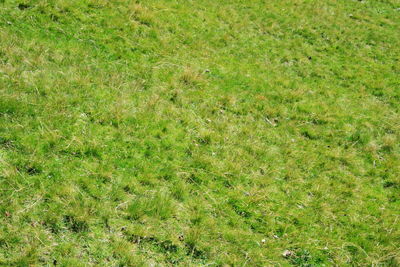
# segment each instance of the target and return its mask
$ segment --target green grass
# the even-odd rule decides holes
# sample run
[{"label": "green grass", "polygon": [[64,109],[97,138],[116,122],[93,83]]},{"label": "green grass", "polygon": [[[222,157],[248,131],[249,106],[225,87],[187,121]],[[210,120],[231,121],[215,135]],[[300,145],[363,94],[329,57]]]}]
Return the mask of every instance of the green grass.
[{"label": "green grass", "polygon": [[331,1],[303,0],[186,0],[109,1],[103,0],[0,0],[0,265],[13,266],[330,266],[400,266],[400,2],[396,0]]}]

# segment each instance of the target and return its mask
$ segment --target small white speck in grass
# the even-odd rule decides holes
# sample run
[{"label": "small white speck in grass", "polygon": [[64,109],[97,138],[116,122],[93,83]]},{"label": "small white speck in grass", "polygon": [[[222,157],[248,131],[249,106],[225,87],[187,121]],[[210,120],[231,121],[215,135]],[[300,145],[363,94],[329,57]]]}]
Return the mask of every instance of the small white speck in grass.
[{"label": "small white speck in grass", "polygon": [[294,256],[294,252],[289,250],[285,250],[282,254],[282,256],[286,258]]},{"label": "small white speck in grass", "polygon": [[180,234],[178,238],[180,241],[184,241],[184,237],[182,233],[181,236]]}]

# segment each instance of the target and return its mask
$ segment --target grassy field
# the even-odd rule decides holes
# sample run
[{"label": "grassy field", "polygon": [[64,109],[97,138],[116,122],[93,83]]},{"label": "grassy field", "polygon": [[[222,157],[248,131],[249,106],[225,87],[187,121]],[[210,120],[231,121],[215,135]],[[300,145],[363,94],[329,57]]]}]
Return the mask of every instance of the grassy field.
[{"label": "grassy field", "polygon": [[120,1],[92,0],[0,0],[0,266],[378,266],[400,266],[400,1],[396,0],[154,0]]}]

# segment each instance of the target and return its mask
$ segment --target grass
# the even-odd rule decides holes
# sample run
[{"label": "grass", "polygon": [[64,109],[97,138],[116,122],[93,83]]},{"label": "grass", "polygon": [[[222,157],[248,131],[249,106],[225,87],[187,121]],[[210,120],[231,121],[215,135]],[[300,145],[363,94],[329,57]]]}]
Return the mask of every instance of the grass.
[{"label": "grass", "polygon": [[10,266],[302,266],[399,266],[400,259],[400,2],[396,0],[351,1],[281,0],[264,1],[226,0],[213,1],[153,0],[144,1],[60,0],[0,0],[0,264]]}]

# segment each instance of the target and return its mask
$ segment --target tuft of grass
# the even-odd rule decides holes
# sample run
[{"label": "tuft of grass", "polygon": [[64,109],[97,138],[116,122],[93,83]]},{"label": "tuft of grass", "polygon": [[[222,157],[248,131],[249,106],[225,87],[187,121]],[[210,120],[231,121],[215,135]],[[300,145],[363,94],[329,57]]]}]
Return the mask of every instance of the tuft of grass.
[{"label": "tuft of grass", "polygon": [[131,204],[129,205],[127,210],[129,218],[135,220],[139,219],[145,215],[159,218],[163,220],[167,219],[174,215],[174,204],[171,198],[165,193],[161,192],[157,192],[156,194],[138,197],[131,201]]},{"label": "tuft of grass", "polygon": [[129,6],[130,12],[131,10],[130,20],[133,20],[139,23],[140,24],[148,26],[151,26],[154,22],[153,14],[151,12],[148,8],[138,3],[136,3]]}]

